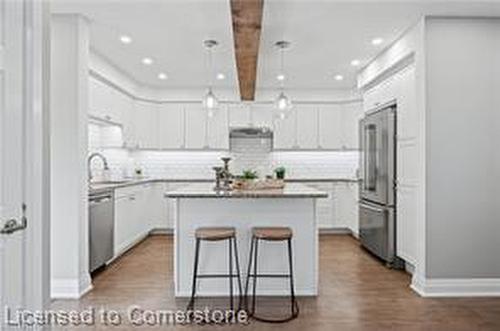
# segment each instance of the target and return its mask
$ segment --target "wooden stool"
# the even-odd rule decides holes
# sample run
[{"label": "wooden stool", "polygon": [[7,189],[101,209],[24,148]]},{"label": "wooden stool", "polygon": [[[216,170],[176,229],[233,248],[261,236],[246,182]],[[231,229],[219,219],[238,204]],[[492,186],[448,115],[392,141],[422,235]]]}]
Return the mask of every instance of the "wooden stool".
[{"label": "wooden stool", "polygon": [[[242,297],[242,288],[240,274],[239,262],[236,238],[236,231],[234,227],[203,227],[196,229],[195,234],[196,241],[195,248],[195,256],[191,297],[187,307],[188,310],[193,310],[194,306],[196,292],[197,278],[229,278],[229,283],[230,305],[231,310],[234,310],[233,289],[233,280],[236,276],[238,280],[239,294],[239,309],[241,309]],[[229,274],[210,274],[198,275],[198,265],[199,259],[200,243],[202,240],[207,241],[221,241],[228,240],[229,245]],[[233,273],[233,245],[234,247],[234,255],[236,267],[236,274]]]},{"label": "wooden stool", "polygon": [[[299,308],[295,296],[293,272],[293,266],[292,245],[291,241],[293,237],[293,231],[287,227],[256,227],[252,229],[252,236],[245,291],[245,301],[249,316],[260,321],[272,323],[280,323],[289,321],[296,318],[299,313]],[[291,313],[288,317],[281,319],[268,319],[256,316],[255,312],[256,294],[257,278],[289,278],[290,282],[290,287]],[[270,241],[286,241],[288,248],[289,270],[288,274],[257,274],[258,254],[258,246],[259,240]],[[252,305],[251,309],[248,309],[248,290],[250,278],[253,278]],[[253,264],[253,274],[251,272]]]}]

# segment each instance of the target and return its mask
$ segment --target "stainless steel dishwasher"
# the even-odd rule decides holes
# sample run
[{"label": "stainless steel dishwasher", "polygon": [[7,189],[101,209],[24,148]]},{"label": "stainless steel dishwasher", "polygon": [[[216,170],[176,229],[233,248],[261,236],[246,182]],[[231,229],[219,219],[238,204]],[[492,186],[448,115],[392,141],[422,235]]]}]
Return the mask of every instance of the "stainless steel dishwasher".
[{"label": "stainless steel dishwasher", "polygon": [[108,191],[103,193],[95,194],[89,196],[89,264],[90,273],[104,265],[113,258],[114,230],[114,205],[113,192]]}]

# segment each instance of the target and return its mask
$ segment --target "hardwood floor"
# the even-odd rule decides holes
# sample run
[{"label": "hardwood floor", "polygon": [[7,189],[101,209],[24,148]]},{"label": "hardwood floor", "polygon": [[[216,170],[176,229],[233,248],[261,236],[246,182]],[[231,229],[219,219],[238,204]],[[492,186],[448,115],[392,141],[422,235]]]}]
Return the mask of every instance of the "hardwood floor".
[{"label": "hardwood floor", "polygon": [[[500,330],[500,298],[448,299],[422,299],[409,288],[410,276],[401,271],[389,270],[358,246],[358,242],[350,236],[340,235],[325,235],[320,238],[320,295],[316,298],[299,298],[300,314],[298,319],[283,325],[266,324],[252,321],[247,326],[235,325],[222,326],[224,330],[275,330],[286,327],[287,331],[300,330],[395,330],[455,331]],[[125,313],[130,305],[138,305],[146,309],[184,309],[187,300],[174,299],[173,282],[173,239],[168,236],[153,236],[143,242],[97,276],[94,280],[94,289],[80,300],[58,300],[53,303],[53,309],[84,309],[90,307],[112,309]],[[281,299],[261,299],[258,306],[269,308],[273,313],[285,307]],[[187,326],[162,326],[161,329],[212,330],[214,326],[189,325]],[[205,302],[211,306],[226,306],[228,300],[214,299],[199,303],[201,307]],[[117,327],[107,327],[113,330],[136,330],[130,324]],[[98,330],[107,328],[99,323],[90,329]],[[150,327],[144,329],[156,329]]]}]

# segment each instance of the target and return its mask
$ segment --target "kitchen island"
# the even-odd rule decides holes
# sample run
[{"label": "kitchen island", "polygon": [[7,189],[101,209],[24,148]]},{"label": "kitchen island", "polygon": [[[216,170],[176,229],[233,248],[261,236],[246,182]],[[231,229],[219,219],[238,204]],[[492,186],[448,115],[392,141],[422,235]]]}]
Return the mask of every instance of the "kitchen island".
[{"label": "kitchen island", "polygon": [[[207,226],[231,226],[236,228],[242,281],[245,279],[250,245],[250,231],[253,226],[287,226],[293,230],[293,247],[296,294],[303,296],[317,296],[318,278],[318,232],[316,222],[316,199],[328,197],[326,193],[305,185],[290,182],[282,189],[215,191],[213,183],[197,183],[166,193],[166,197],[175,199],[174,276],[176,297],[186,297],[190,295],[191,289],[195,241],[194,234],[196,228]],[[200,253],[199,274],[228,273],[228,244],[224,242],[202,242]],[[288,273],[288,265],[286,245],[282,243],[262,241],[259,247],[259,273]],[[203,279],[198,282],[197,293],[201,296],[225,296],[228,292],[228,279]],[[289,282],[285,279],[258,279],[258,295],[287,295],[289,291]]]}]

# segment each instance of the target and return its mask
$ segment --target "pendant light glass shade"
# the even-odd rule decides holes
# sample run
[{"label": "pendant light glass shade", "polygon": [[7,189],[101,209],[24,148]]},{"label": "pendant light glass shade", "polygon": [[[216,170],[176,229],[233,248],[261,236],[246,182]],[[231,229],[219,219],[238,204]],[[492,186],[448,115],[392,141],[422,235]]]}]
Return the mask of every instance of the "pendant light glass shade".
[{"label": "pendant light glass shade", "polygon": [[284,112],[289,110],[292,108],[292,104],[290,99],[285,95],[283,91],[281,91],[274,103],[275,108],[279,111],[282,112]]},{"label": "pendant light glass shade", "polygon": [[285,76],[284,63],[284,50],[290,46],[290,43],[286,41],[279,41],[274,44],[280,50],[280,72],[277,77],[280,82],[280,91],[274,102],[274,108],[278,111],[280,119],[284,119],[287,115],[288,111],[292,109],[292,103],[289,97],[285,95],[284,90],[284,80]]},{"label": "pendant light glass shade", "polygon": [[203,108],[206,109],[209,117],[212,117],[214,112],[217,108],[219,103],[218,99],[212,91],[214,70],[213,65],[212,52],[214,47],[218,45],[218,42],[214,40],[205,40],[204,45],[207,51],[208,73],[209,71],[208,80],[208,89],[202,100]]},{"label": "pendant light glass shade", "polygon": [[214,94],[211,88],[209,88],[206,94],[203,99],[203,107],[208,110],[211,111],[217,108],[218,106],[218,100],[216,96]]}]

